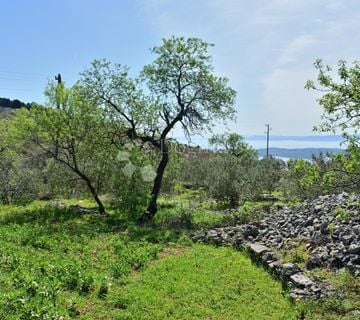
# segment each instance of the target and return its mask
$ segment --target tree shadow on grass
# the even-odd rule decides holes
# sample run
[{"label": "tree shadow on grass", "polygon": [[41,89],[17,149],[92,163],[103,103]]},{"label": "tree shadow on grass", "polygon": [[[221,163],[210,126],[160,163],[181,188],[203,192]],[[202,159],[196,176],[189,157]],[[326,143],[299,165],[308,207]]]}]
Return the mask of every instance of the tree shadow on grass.
[{"label": "tree shadow on grass", "polygon": [[166,243],[189,242],[185,235],[184,237],[185,232],[178,230],[174,230],[154,225],[144,227],[138,226],[131,220],[125,217],[111,216],[106,217],[99,215],[96,211],[87,213],[80,213],[70,207],[61,208],[48,205],[40,207],[13,207],[6,213],[3,212],[0,216],[0,226],[14,225],[30,227],[32,230],[33,237],[57,235],[65,234],[69,235],[84,236],[88,238],[92,238],[101,233],[117,233],[121,234],[130,241],[146,241],[154,243]]}]

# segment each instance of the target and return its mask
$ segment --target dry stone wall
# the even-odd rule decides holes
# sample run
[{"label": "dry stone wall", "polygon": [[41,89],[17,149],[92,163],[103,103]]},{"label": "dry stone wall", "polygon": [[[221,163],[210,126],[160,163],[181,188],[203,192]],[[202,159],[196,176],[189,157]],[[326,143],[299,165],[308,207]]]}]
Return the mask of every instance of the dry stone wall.
[{"label": "dry stone wall", "polygon": [[[214,229],[193,234],[192,238],[196,241],[221,245],[234,246],[240,248],[247,248],[254,259],[262,263],[282,280],[292,284],[296,289],[291,293],[294,299],[304,296],[322,297],[334,293],[331,287],[324,288],[321,283],[316,283],[306,275],[306,271],[319,267],[323,267],[335,269],[348,268],[356,277],[360,276],[360,201],[358,196],[342,193],[338,195],[325,195],[311,201],[306,201],[293,207],[286,207],[270,214],[261,221],[248,224]],[[303,269],[295,264],[285,264],[281,262],[278,252],[300,243],[304,244],[310,256]]]}]

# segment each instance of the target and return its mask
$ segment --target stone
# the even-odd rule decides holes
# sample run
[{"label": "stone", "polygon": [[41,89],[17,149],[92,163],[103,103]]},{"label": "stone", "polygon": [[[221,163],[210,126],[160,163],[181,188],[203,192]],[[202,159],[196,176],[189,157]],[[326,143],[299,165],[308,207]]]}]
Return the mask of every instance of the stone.
[{"label": "stone", "polygon": [[275,254],[272,252],[266,252],[262,255],[262,259],[264,262],[271,261],[275,261],[277,260]]},{"label": "stone", "polygon": [[348,253],[353,254],[358,254],[359,256],[360,252],[360,243],[356,244],[354,244],[350,245],[348,249]]},{"label": "stone", "polygon": [[360,255],[351,255],[350,258],[350,262],[354,265],[360,266]]},{"label": "stone", "polygon": [[[295,248],[299,243],[307,244],[306,251],[310,253],[310,257],[306,263],[306,269],[310,270],[319,267],[339,269],[345,267],[356,276],[360,276],[360,232],[359,197],[345,193],[340,195],[330,195],[319,197],[314,200],[307,200],[293,207],[273,208],[268,212],[262,220],[249,224],[230,226],[204,231],[191,235],[192,240],[220,245],[230,245],[240,249],[245,247],[249,250],[251,257],[257,259],[257,262],[262,263],[286,282],[290,281],[290,277],[300,272],[305,272],[293,264],[286,264],[282,265],[272,251]],[[329,294],[327,289],[328,285],[318,285],[322,280],[313,278],[314,285],[305,289],[304,296],[325,297]],[[349,219],[337,219],[334,215],[336,208],[342,208],[348,213]],[[293,277],[296,282],[298,277]],[[292,242],[296,246],[291,247]],[[248,242],[251,238],[253,243]]]},{"label": "stone", "polygon": [[209,233],[207,235],[210,237],[218,236],[217,235],[218,232],[215,230],[211,230],[207,232]]},{"label": "stone", "polygon": [[311,287],[314,283],[303,273],[300,273],[300,272],[290,276],[290,281],[297,287],[303,288],[307,287]]},{"label": "stone", "polygon": [[360,226],[357,226],[353,227],[353,233],[356,235],[360,236]]},{"label": "stone", "polygon": [[258,228],[255,226],[248,226],[243,232],[243,236],[246,238],[253,237],[251,238],[256,238],[258,236],[259,232]]},{"label": "stone", "polygon": [[322,224],[321,222],[320,229],[321,234],[328,235],[330,233],[329,230],[329,224],[327,222],[323,222]]},{"label": "stone", "polygon": [[315,285],[312,285],[310,289],[312,292],[316,294],[321,293],[322,289],[319,287]]},{"label": "stone", "polygon": [[322,267],[323,265],[322,259],[318,256],[311,256],[306,263],[305,266],[308,270],[311,270],[315,268]]},{"label": "stone", "polygon": [[328,244],[331,241],[329,236],[323,234],[319,234],[315,236],[310,240],[310,241],[313,246],[319,246]]},{"label": "stone", "polygon": [[274,270],[274,271],[280,268],[281,264],[279,261],[273,261],[275,262],[270,262],[268,265],[269,269]]},{"label": "stone", "polygon": [[269,248],[261,244],[257,243],[249,243],[248,246],[249,251],[257,256],[261,256],[264,253],[270,250],[269,249]]},{"label": "stone", "polygon": [[296,264],[290,263],[285,263],[280,266],[281,271],[280,274],[281,279],[284,280],[288,279],[290,276],[295,274],[302,271],[301,270]]}]

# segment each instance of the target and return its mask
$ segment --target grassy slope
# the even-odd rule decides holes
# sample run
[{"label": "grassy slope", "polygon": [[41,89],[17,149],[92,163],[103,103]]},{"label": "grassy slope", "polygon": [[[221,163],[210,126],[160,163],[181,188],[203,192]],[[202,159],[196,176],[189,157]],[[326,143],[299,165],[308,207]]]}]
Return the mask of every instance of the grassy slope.
[{"label": "grassy slope", "polygon": [[119,312],[118,319],[236,319],[240,320],[282,319],[290,320],[296,319],[294,307],[282,295],[281,285],[273,280],[267,273],[253,265],[245,255],[228,248],[217,248],[201,245],[196,245],[190,250],[181,256],[171,256],[145,270],[141,275],[131,280],[120,298],[123,302],[124,311]]},{"label": "grassy slope", "polygon": [[138,228],[123,220],[110,218],[106,219],[93,215],[79,215],[67,210],[46,207],[40,202],[24,208],[10,207],[0,207],[0,319],[65,319],[69,318],[88,319],[295,319],[295,310],[281,292],[281,287],[266,272],[252,265],[243,254],[229,249],[193,245],[181,233],[166,230]]}]

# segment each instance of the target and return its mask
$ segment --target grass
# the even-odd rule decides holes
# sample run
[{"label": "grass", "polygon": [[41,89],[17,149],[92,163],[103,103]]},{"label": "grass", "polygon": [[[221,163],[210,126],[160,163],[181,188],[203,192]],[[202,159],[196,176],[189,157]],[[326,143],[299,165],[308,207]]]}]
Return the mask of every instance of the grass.
[{"label": "grass", "polygon": [[[303,302],[295,306],[290,303],[280,284],[262,269],[252,264],[245,254],[232,249],[193,244],[186,234],[189,229],[205,228],[224,223],[224,216],[204,209],[191,209],[183,203],[198,200],[199,194],[192,192],[191,196],[182,194],[177,200],[163,199],[153,225],[145,228],[137,226],[124,215],[115,210],[109,219],[95,214],[77,214],[69,209],[56,207],[45,201],[37,201],[25,206],[0,206],[0,319],[20,320],[45,319],[249,319],[287,319],[325,320],[336,319],[348,320],[358,319],[352,312],[359,309],[359,282],[347,273],[334,274],[318,269],[315,274],[347,294],[344,299],[335,299],[316,302]],[[260,204],[248,203],[237,219],[246,219],[262,209]],[[288,259],[306,261],[304,246],[299,246]],[[90,208],[94,206],[89,200],[65,200],[59,202],[74,205],[78,204]]]},{"label": "grass", "polygon": [[307,249],[306,245],[307,244],[302,242],[298,243],[292,242],[286,246],[281,252],[282,256],[282,261],[286,263],[287,262],[295,263],[301,266],[302,267],[304,267],[306,262],[310,259],[310,254]]},{"label": "grass", "polygon": [[164,227],[176,229],[190,229],[194,230],[205,229],[209,229],[215,227],[220,226],[224,220],[224,215],[219,213],[215,213],[202,209],[193,209],[183,205],[170,207],[168,203],[166,206],[162,206],[156,216],[153,222],[155,227]]},{"label": "grass", "polygon": [[[184,194],[176,194],[174,197],[164,196],[160,198],[158,204],[160,209],[155,218],[154,223],[155,227],[162,226],[175,229],[191,229],[193,230],[208,229],[247,223],[261,219],[265,214],[270,212],[270,208],[274,205],[274,201],[246,201],[230,213],[224,209],[229,209],[228,204],[218,203],[211,201],[205,201],[204,191],[200,190],[184,190]],[[275,206],[279,206],[278,202]]]},{"label": "grass", "polygon": [[[266,272],[252,265],[245,255],[230,249],[220,249],[193,244],[182,231],[163,228],[141,228],[124,219],[118,218],[105,218],[92,214],[79,215],[68,209],[61,209],[50,206],[45,202],[35,202],[26,207],[0,206],[0,319],[127,319],[150,319],[149,313],[153,319],[200,319],[204,317],[224,320],[224,311],[227,318],[240,319],[245,314],[249,314],[250,319],[257,314],[266,319],[273,319],[268,315],[274,312],[259,302],[265,299],[270,306],[281,305],[278,313],[284,319],[292,319],[296,311],[282,294],[280,285],[268,276]],[[248,299],[258,301],[250,308],[247,304]]]},{"label": "grass", "polygon": [[342,269],[335,271],[324,269],[316,269],[311,272],[312,276],[318,277],[320,279],[325,283],[330,284],[340,293],[344,296],[340,299],[331,298],[320,302],[315,301],[306,303],[304,307],[307,313],[309,319],[320,320],[326,319],[327,320],[360,320],[360,280],[352,275],[346,269]]},{"label": "grass", "polygon": [[158,257],[164,246],[161,239],[169,239],[171,235],[167,236],[162,232],[154,233],[148,232],[148,236],[152,241],[137,236],[135,231],[124,224],[124,221],[109,218],[105,219],[96,215],[78,215],[69,210],[46,207],[43,203],[36,203],[24,208],[3,207],[0,211],[0,319],[60,319],[92,312],[90,306],[104,305],[103,300],[109,290],[110,283],[116,283],[136,270],[142,270],[152,260]]},{"label": "grass", "polygon": [[132,278],[121,295],[117,299],[121,309],[116,313],[117,319],[234,319],[241,320],[282,319],[286,320],[297,319],[297,311],[283,295],[281,285],[273,280],[267,273],[252,264],[244,254],[229,248],[218,248],[202,245],[195,245],[182,255],[170,256],[158,263],[153,264],[137,277]]}]

